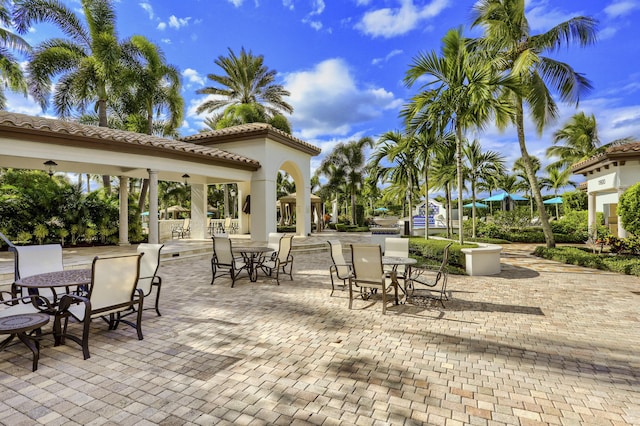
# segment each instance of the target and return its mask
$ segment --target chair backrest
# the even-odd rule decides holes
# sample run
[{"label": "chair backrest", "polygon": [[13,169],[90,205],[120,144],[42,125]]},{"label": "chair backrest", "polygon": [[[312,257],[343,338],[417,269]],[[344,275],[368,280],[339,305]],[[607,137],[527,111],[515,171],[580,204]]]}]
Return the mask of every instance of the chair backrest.
[{"label": "chair backrest", "polygon": [[230,218],[229,216],[224,219],[224,225],[223,225],[225,230],[229,230],[231,227],[231,216]]},{"label": "chair backrest", "polygon": [[185,218],[183,222],[182,230],[185,231],[185,232],[190,230],[190,218]]},{"label": "chair backrest", "polygon": [[275,251],[279,250],[280,244],[280,239],[285,235],[281,233],[273,233],[273,232],[268,234],[268,242],[267,246]]},{"label": "chair backrest", "polygon": [[352,263],[354,278],[358,281],[370,281],[380,283],[383,272],[381,248],[378,244],[352,244],[351,249]]},{"label": "chair backrest", "polygon": [[409,257],[409,238],[385,238],[385,247],[384,256]]},{"label": "chair backrest", "polygon": [[143,290],[144,294],[148,294],[151,289],[152,282],[156,274],[160,264],[160,252],[164,245],[162,244],[151,244],[143,243],[138,245],[137,249],[137,253],[145,253],[141,260],[140,267],[140,272],[137,287]]},{"label": "chair backrest", "polygon": [[231,265],[233,262],[233,257],[231,241],[228,237],[219,235],[215,235],[217,236],[212,237],[213,243],[213,251],[216,258],[218,264]]},{"label": "chair backrest", "polygon": [[453,242],[452,242],[448,244],[444,247],[443,254],[442,262],[440,266],[439,271],[440,272],[446,271],[447,263],[448,265],[449,252],[450,248],[453,244]]},{"label": "chair backrest", "polygon": [[279,241],[278,258],[280,262],[285,262],[287,261],[291,251],[293,235],[284,235]]},{"label": "chair backrest", "polygon": [[95,257],[92,266],[92,280],[89,297],[92,310],[97,310],[126,303],[132,300],[137,284],[140,268],[140,260],[143,254],[132,255],[104,258]]},{"label": "chair backrest", "polygon": [[342,245],[339,240],[328,240],[327,242],[330,247],[330,253],[332,261],[336,269],[336,272],[339,278],[342,277],[349,277],[350,270],[344,257]]},{"label": "chair backrest", "polygon": [[63,271],[63,265],[62,246],[59,244],[48,244],[46,245],[15,246],[10,249],[15,252],[15,280],[43,273]]}]

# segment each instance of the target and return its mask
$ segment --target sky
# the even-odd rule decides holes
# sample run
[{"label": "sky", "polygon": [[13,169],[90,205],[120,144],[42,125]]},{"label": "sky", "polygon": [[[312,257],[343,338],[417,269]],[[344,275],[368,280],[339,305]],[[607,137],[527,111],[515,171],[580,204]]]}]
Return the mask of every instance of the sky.
[{"label": "sky", "polygon": [[[369,136],[376,139],[386,131],[403,129],[399,114],[400,109],[419,89],[406,87],[403,79],[414,58],[421,52],[440,51],[441,39],[450,28],[463,27],[465,36],[480,36],[479,30],[470,28],[474,0],[122,0],[115,1],[118,35],[121,40],[140,33],[161,47],[168,62],[182,71],[185,117],[180,132],[184,137],[202,130],[206,114],[197,115],[195,110],[206,98],[195,91],[214,84],[206,75],[222,73],[213,60],[231,50],[239,54],[241,47],[263,57],[265,65],[277,72],[277,79],[292,95],[286,99],[295,109],[289,117],[295,136],[321,148],[322,154],[312,159],[312,172],[336,144]],[[561,22],[576,16],[588,16],[599,20],[598,43],[584,48],[574,46],[548,55],[567,63],[590,79],[594,89],[582,97],[579,106],[560,104],[560,117],[539,136],[531,123],[526,123],[528,152],[548,164],[545,154],[555,131],[578,111],[595,115],[602,144],[624,137],[640,138],[640,38],[634,25],[640,20],[640,0],[527,0],[527,16],[533,34],[546,31]],[[490,126],[480,132],[471,132],[466,136],[480,140],[483,149],[502,153],[509,168],[520,155],[515,129],[498,130]],[[44,111],[31,99],[8,93],[8,110],[34,115],[54,116],[51,111]],[[36,23],[24,37],[32,45],[62,34],[54,26]],[[80,0],[64,0],[66,4],[81,14]]]}]

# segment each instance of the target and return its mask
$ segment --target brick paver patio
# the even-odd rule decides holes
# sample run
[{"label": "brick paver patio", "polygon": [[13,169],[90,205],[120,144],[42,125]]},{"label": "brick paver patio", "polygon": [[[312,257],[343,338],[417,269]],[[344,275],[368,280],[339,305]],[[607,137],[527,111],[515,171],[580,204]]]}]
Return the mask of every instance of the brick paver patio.
[{"label": "brick paver patio", "polygon": [[210,254],[163,262],[160,273],[163,278],[162,317],[146,310],[143,323],[144,341],[137,341],[134,329],[124,326],[109,332],[103,322],[94,320],[90,344],[91,358],[83,361],[80,347],[72,342],[54,348],[51,336],[43,339],[39,369],[31,373],[31,356],[22,344],[0,353],[0,423],[10,425],[28,424],[139,425],[226,424],[403,425],[436,424],[526,425],[535,424],[640,424],[640,279],[633,277],[558,264],[529,256],[531,246],[505,246],[502,274],[491,277],[450,276],[451,299],[443,310],[436,304],[406,304],[392,307],[382,317],[380,302],[358,300],[349,311],[347,292],[338,290],[330,297],[328,252],[296,253],[293,282],[285,278],[278,287],[273,281],[240,279],[232,290],[228,278],[211,285]]}]

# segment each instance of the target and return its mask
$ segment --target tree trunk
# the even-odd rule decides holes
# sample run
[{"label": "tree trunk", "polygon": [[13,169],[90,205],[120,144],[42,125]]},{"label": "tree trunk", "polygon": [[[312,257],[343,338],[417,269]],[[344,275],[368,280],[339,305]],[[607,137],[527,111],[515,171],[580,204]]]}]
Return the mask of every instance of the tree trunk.
[{"label": "tree trunk", "polygon": [[428,167],[429,163],[427,160],[425,163],[425,205],[425,240],[429,239],[428,238],[429,230],[429,194]]},{"label": "tree trunk", "polygon": [[141,213],[144,211],[149,183],[149,180],[145,178],[146,179],[143,179],[138,202],[138,206]]},{"label": "tree trunk", "polygon": [[447,183],[445,193],[447,214],[446,225],[446,230],[447,238],[452,238],[452,219],[451,192],[451,188],[449,183]]},{"label": "tree trunk", "polygon": [[522,99],[518,98],[516,105],[516,124],[519,144],[527,175],[530,183],[531,191],[536,202],[543,232],[544,232],[547,248],[555,248],[555,241],[551,227],[549,222],[549,218],[544,207],[543,201],[539,185],[536,177],[534,168],[526,147],[524,129],[524,116]]},{"label": "tree trunk", "polygon": [[[107,112],[107,103],[106,99],[98,99],[98,107],[99,127],[108,127]],[[111,184],[109,175],[103,175],[102,177],[103,181],[103,185],[107,193],[111,193]]]},{"label": "tree trunk", "polygon": [[[223,210],[223,218],[230,217],[229,210],[229,193],[228,184],[223,184],[223,205],[224,203]],[[282,210],[281,213],[284,217],[283,211]],[[281,208],[284,209],[284,207]]]},{"label": "tree trunk", "polygon": [[471,183],[472,197],[472,237],[476,239],[476,207],[475,186],[475,181],[474,179]]},{"label": "tree trunk", "polygon": [[462,130],[459,124],[456,119],[455,127],[456,135],[456,159],[458,194],[458,222],[459,242],[461,245],[464,243],[463,228],[462,213],[463,213],[462,209],[463,202],[462,198],[463,190],[463,176],[462,153]]}]

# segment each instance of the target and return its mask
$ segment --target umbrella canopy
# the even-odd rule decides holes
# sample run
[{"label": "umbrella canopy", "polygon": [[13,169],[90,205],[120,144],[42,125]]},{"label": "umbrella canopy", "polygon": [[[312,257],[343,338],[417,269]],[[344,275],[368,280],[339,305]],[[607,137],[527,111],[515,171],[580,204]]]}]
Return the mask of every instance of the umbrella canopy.
[{"label": "umbrella canopy", "polygon": [[562,204],[563,202],[563,201],[562,197],[558,196],[559,197],[556,197],[543,201],[543,204]]},{"label": "umbrella canopy", "polygon": [[167,208],[167,212],[169,213],[180,212],[187,212],[191,210],[179,205],[174,205]]},{"label": "umbrella canopy", "polygon": [[515,201],[523,201],[527,200],[527,199],[516,194],[509,194],[505,192],[502,192],[504,193],[494,195],[490,197],[483,199],[482,201],[488,202],[497,201],[502,201],[508,197]]},{"label": "umbrella canopy", "polygon": [[375,209],[374,210],[374,211],[379,212],[387,212],[388,210],[387,208],[383,207],[379,207]]},{"label": "umbrella canopy", "polygon": [[[475,207],[478,208],[486,208],[489,206],[487,205],[479,202],[475,202]],[[462,206],[465,208],[471,208],[473,207],[473,203],[469,203]]]}]

